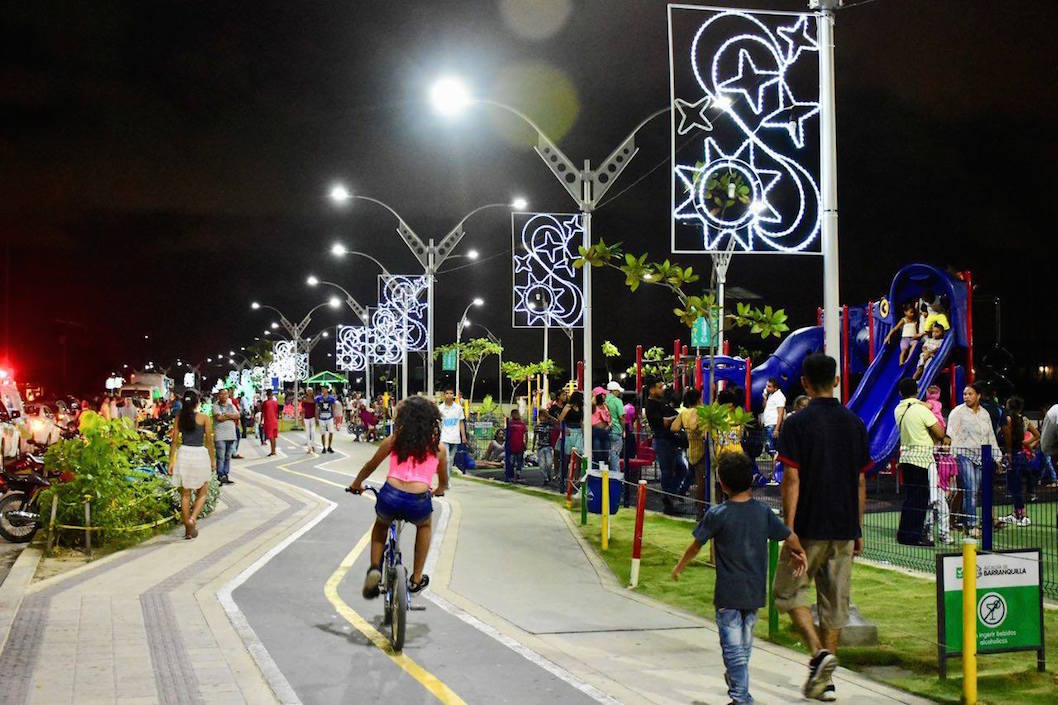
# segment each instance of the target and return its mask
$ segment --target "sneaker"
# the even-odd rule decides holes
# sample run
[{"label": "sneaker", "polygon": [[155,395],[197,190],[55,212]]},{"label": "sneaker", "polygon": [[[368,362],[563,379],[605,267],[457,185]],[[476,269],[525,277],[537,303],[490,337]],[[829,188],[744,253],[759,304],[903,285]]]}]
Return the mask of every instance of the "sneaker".
[{"label": "sneaker", "polygon": [[838,663],[836,656],[824,649],[811,659],[809,666],[809,675],[801,691],[805,697],[811,699],[816,699],[824,692],[826,685]]},{"label": "sneaker", "polygon": [[1016,519],[1016,525],[1020,527],[1027,527],[1031,525],[1031,519],[1027,516],[1022,516]]},{"label": "sneaker", "polygon": [[1009,515],[1002,517],[998,519],[998,523],[1007,524],[1015,524],[1017,521],[1017,517],[1013,514],[1009,514]]},{"label": "sneaker", "polygon": [[833,702],[837,700],[836,689],[833,683],[828,681],[821,694],[817,698],[818,700],[828,702]]},{"label": "sneaker", "polygon": [[380,569],[373,566],[367,570],[363,586],[362,594],[365,599],[373,599],[379,596],[380,592],[379,587],[382,575]]},{"label": "sneaker", "polygon": [[774,479],[770,479],[767,483],[767,486],[771,487],[775,487],[780,485],[780,483]]}]

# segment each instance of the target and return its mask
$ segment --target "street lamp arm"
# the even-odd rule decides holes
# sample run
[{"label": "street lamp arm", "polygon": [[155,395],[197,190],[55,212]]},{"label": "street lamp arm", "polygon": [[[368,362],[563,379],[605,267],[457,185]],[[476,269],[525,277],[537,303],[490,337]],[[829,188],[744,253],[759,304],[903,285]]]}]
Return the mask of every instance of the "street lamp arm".
[{"label": "street lamp arm", "polygon": [[473,101],[483,104],[491,106],[505,111],[516,116],[526,123],[542,138],[548,142],[554,143],[538,124],[523,112],[506,104],[487,98],[477,98]]},{"label": "street lamp arm", "polygon": [[398,221],[401,225],[409,230],[411,230],[410,226],[408,226],[405,220],[391,206],[380,200],[369,196],[354,194],[353,198],[370,202],[380,206],[384,208],[392,214]]},{"label": "street lamp arm", "polygon": [[348,250],[347,254],[360,256],[368,259],[377,265],[385,275],[390,276],[390,273],[384,265],[376,258],[362,251]]},{"label": "street lamp arm", "polygon": [[359,319],[367,321],[367,310],[345,288],[336,283],[319,279],[319,284],[327,285],[335,288],[342,292],[345,297],[347,305]]}]

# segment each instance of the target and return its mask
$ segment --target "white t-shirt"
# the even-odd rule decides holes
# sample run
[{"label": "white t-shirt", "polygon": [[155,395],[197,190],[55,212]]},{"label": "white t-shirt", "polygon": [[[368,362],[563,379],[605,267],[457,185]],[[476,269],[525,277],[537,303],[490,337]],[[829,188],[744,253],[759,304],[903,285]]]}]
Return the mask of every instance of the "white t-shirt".
[{"label": "white t-shirt", "polygon": [[460,422],[465,418],[463,409],[460,404],[453,402],[450,406],[443,403],[438,406],[442,417],[441,442],[448,444],[457,444],[461,443]]},{"label": "white t-shirt", "polygon": [[762,424],[765,426],[774,426],[778,424],[778,410],[786,407],[786,399],[784,394],[780,388],[775,391],[766,398],[764,410],[762,416]]}]

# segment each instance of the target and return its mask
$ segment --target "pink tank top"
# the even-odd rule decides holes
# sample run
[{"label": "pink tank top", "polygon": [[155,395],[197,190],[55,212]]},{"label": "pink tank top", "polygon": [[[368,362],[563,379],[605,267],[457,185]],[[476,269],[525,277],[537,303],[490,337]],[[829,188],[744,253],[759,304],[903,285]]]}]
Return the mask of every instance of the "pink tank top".
[{"label": "pink tank top", "polygon": [[408,457],[404,462],[399,462],[395,452],[390,454],[388,476],[406,482],[419,482],[427,484],[431,484],[438,467],[438,458],[433,455],[427,455],[426,459],[420,463],[412,457]]}]

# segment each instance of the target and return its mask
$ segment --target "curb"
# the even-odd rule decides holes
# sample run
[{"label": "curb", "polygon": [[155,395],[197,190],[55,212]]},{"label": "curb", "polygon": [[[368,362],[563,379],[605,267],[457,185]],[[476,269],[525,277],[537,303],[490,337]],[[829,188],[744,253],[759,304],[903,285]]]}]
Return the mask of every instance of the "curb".
[{"label": "curb", "polygon": [[0,651],[6,643],[11,626],[43,555],[43,551],[38,547],[29,545],[20,553],[0,587]]}]

